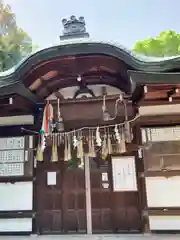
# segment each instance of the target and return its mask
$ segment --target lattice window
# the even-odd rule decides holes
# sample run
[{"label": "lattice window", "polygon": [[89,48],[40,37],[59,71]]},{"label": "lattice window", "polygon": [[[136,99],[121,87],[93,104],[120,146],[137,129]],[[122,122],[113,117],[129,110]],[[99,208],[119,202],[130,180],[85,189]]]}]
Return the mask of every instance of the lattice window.
[{"label": "lattice window", "polygon": [[174,170],[180,170],[180,127],[169,127],[167,128],[152,128],[142,129],[142,135],[143,143],[147,143],[147,147],[145,147],[144,152],[144,157],[145,169],[149,171],[165,170],[169,171]]},{"label": "lattice window", "polygon": [[32,166],[33,168],[32,157],[32,149],[29,150],[29,148],[32,148],[32,143],[28,140],[31,140],[30,137],[15,137],[13,138],[0,138],[0,177],[17,176],[28,176],[32,175]]},{"label": "lattice window", "polygon": [[11,138],[0,138],[0,150],[4,150],[9,149],[7,150],[12,149],[10,150],[15,149],[24,149],[25,145],[25,138],[23,137],[13,137]]},{"label": "lattice window", "polygon": [[172,141],[176,141],[180,140],[180,127],[178,126],[176,127],[171,127],[153,128],[145,128],[141,129],[142,137],[142,142],[145,143],[150,141],[151,142]]},{"label": "lattice window", "polygon": [[7,150],[3,151],[0,151],[0,176],[19,176],[24,175],[24,150]]}]

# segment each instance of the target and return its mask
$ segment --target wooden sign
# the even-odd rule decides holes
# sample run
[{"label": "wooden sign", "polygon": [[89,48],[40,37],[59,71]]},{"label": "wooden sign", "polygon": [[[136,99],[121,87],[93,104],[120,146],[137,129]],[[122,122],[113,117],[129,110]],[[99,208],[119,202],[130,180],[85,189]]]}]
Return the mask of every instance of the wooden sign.
[{"label": "wooden sign", "polygon": [[112,160],[112,166],[113,184],[113,189],[115,192],[120,191],[137,191],[137,181],[136,176],[135,161],[135,157],[133,156],[130,156],[126,157],[113,157]]}]

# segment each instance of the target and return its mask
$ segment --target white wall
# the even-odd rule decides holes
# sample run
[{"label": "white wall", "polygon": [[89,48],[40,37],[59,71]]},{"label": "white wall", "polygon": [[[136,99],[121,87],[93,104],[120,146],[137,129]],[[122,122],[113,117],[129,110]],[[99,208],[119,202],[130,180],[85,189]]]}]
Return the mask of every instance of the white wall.
[{"label": "white wall", "polygon": [[153,230],[180,230],[180,216],[149,216],[149,221],[150,229]]},{"label": "white wall", "polygon": [[9,183],[0,183],[0,211],[5,211],[20,210],[18,211],[27,210],[32,210],[33,206],[33,183],[31,182],[17,182],[13,184]]},{"label": "white wall", "polygon": [[146,185],[147,201],[148,207],[180,207],[180,176],[177,176],[173,177],[168,177],[170,178],[162,177],[146,177],[145,182],[146,180]]},{"label": "white wall", "polygon": [[8,219],[0,219],[0,233],[17,232],[31,232],[32,230],[32,219],[30,218],[12,218]]},{"label": "white wall", "polygon": [[[13,184],[9,183],[0,183],[0,211],[18,211],[20,212],[24,210],[33,210],[33,183],[31,182],[17,182]],[[32,232],[32,217],[30,218],[0,218],[0,233],[17,232]]]}]

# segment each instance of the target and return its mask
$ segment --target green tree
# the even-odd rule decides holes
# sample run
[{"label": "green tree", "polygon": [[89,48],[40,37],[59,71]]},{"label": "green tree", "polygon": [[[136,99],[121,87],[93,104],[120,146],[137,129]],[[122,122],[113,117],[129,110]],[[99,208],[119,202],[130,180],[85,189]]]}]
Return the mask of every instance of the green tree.
[{"label": "green tree", "polygon": [[0,35],[5,35],[9,33],[9,32],[15,30],[17,26],[16,25],[16,21],[15,16],[11,9],[10,5],[6,4],[3,3],[3,0],[0,0]]},{"label": "green tree", "polygon": [[17,26],[15,16],[11,9],[9,5],[5,4],[4,4],[2,0],[0,0],[0,71],[3,71],[8,69],[16,64],[23,58],[31,53],[33,49],[32,40],[30,36],[22,29]]},{"label": "green tree", "polygon": [[146,39],[142,41],[137,41],[133,49],[133,52],[147,56],[163,57],[166,56],[175,56],[180,54],[180,34],[175,32],[176,31],[168,30],[170,31],[162,32],[157,37],[153,38]]}]

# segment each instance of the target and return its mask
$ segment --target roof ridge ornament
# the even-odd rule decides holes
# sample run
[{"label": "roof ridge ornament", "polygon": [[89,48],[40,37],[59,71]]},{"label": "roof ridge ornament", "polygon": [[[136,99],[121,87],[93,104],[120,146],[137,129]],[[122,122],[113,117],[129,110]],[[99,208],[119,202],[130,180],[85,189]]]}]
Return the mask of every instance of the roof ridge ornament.
[{"label": "roof ridge ornament", "polygon": [[63,28],[63,35],[60,36],[60,40],[63,40],[75,38],[82,38],[89,37],[89,33],[86,32],[86,25],[85,20],[83,16],[80,16],[78,19],[76,16],[72,15],[69,19],[67,18],[63,18],[62,20]]}]

